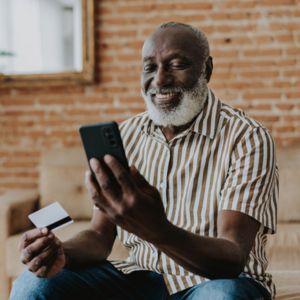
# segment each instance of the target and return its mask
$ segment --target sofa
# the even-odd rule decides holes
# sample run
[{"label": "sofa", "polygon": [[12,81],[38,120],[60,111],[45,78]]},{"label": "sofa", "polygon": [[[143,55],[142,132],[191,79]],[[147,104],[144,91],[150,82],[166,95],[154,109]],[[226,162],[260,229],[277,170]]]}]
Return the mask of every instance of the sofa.
[{"label": "sofa", "polygon": [[[28,218],[28,214],[55,201],[59,201],[75,222],[69,226],[59,229],[54,233],[62,240],[66,240],[75,233],[88,227],[92,211],[92,205],[84,185],[84,172],[87,167],[85,156],[81,148],[70,148],[47,150],[42,154],[39,169],[40,173],[38,190],[13,190],[8,192],[0,197],[0,298],[4,300],[8,298],[9,293],[13,279],[21,273],[24,267],[20,262],[18,246],[22,233],[33,227]],[[300,165],[300,147],[296,146],[277,150],[277,154],[280,171],[280,198],[278,210],[278,233],[269,237],[267,247],[267,251],[269,259],[269,270],[273,275],[277,288],[277,294],[276,299],[287,299],[292,300],[300,299],[300,195],[299,191]],[[125,258],[127,254],[126,250],[117,239],[109,259]]]}]

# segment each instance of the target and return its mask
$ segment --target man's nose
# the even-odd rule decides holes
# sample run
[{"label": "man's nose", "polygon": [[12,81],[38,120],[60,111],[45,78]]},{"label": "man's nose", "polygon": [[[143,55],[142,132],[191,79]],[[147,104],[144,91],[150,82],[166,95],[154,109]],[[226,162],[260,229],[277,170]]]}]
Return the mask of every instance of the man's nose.
[{"label": "man's nose", "polygon": [[154,78],[153,83],[154,86],[159,88],[167,86],[171,84],[172,78],[171,74],[166,70],[162,67],[159,67],[157,70],[157,71]]}]

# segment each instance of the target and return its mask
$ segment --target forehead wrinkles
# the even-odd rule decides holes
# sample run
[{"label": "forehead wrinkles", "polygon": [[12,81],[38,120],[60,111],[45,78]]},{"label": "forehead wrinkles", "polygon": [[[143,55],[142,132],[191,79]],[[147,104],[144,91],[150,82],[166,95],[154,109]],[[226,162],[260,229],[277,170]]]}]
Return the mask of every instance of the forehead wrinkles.
[{"label": "forehead wrinkles", "polygon": [[146,57],[154,57],[162,54],[165,56],[171,53],[176,52],[180,53],[184,56],[191,57],[189,58],[197,60],[201,59],[201,46],[198,41],[190,31],[176,28],[168,28],[166,29],[161,29],[153,33],[145,42],[143,46],[142,53],[143,60]]}]

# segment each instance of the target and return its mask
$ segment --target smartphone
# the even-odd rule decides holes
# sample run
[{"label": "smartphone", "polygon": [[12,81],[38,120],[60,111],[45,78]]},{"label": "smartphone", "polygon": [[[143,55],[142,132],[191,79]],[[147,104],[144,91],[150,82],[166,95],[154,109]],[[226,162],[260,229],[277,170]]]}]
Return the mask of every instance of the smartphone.
[{"label": "smartphone", "polygon": [[[127,169],[129,169],[128,164],[119,130],[118,126],[116,122],[107,122],[105,123],[100,123],[84,125],[80,126],[79,131],[84,149],[87,157],[88,161],[93,157],[99,159],[97,160],[102,160],[105,155],[109,154],[113,156]],[[92,172],[95,180],[95,176],[92,170]]]}]

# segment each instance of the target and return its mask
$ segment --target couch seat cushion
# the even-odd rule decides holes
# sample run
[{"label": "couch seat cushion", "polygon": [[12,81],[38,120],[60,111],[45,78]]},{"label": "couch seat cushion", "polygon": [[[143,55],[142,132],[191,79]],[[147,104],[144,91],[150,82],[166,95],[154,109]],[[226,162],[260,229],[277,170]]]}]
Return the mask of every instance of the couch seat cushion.
[{"label": "couch seat cushion", "polygon": [[279,169],[280,178],[278,209],[278,220],[282,222],[300,222],[300,217],[299,210],[300,212],[299,189],[300,165],[300,151],[299,144],[291,147],[278,148],[276,152],[277,152],[277,156]]},{"label": "couch seat cushion", "polygon": [[300,272],[299,270],[295,271],[287,271],[282,270],[278,271],[272,271],[273,278],[276,286],[277,292],[276,300],[299,300],[300,298]]},{"label": "couch seat cushion", "polygon": [[267,250],[267,257],[269,261],[269,265],[268,270],[300,270],[300,223],[278,223],[277,234],[268,236]]}]

